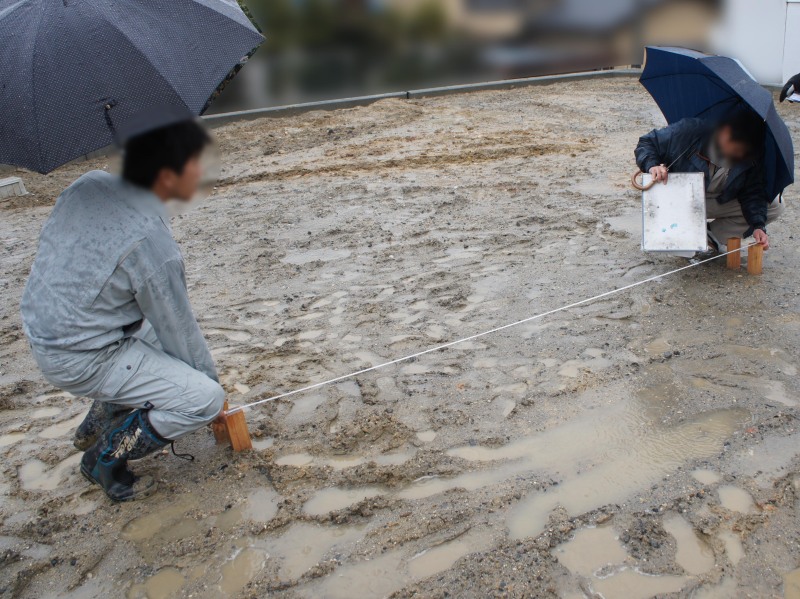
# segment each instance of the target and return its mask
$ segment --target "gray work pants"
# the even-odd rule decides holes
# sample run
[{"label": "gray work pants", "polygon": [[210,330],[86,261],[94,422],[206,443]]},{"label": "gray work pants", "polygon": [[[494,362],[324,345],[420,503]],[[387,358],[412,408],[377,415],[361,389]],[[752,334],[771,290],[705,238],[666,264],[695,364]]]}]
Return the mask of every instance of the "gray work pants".
[{"label": "gray work pants", "polygon": [[151,406],[149,417],[151,424],[162,437],[173,440],[207,425],[217,417],[223,406],[225,393],[220,385],[209,377],[163,351],[151,326],[145,321],[141,329],[133,336],[96,351],[72,351],[54,350],[32,347],[34,356],[44,376],[51,384],[73,394],[132,408]]},{"label": "gray work pants", "polygon": [[[749,226],[743,215],[740,203],[735,200],[722,204],[714,199],[706,199],[706,219],[715,219],[709,225],[710,231],[719,243],[726,246],[728,238],[741,237],[746,232]],[[771,223],[781,215],[785,208],[785,201],[779,196],[769,204],[767,214],[767,224]]]}]

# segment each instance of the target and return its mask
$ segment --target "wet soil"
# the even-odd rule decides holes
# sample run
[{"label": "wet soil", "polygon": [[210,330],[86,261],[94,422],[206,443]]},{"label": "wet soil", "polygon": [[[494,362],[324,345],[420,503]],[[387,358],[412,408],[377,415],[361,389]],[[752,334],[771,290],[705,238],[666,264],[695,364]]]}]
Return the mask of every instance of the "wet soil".
[{"label": "wet soil", "polygon": [[[31,195],[0,204],[0,597],[264,597],[606,597],[797,597],[800,593],[800,458],[798,357],[800,342],[799,228],[791,189],[787,217],[769,228],[773,241],[761,278],[729,271],[714,263],[435,354],[254,409],[246,414],[256,449],[240,455],[215,445],[208,429],[179,441],[178,448],[197,456],[192,464],[163,453],[134,465],[157,476],[160,491],[146,502],[114,505],[79,476],[70,435],[89,403],[51,388],[37,373],[21,329],[18,304],[42,225],[58,192],[84,170],[111,166],[100,160],[72,164],[46,177],[22,173]],[[637,137],[663,122],[654,104],[633,79],[610,79],[410,101],[390,100],[361,108],[234,124],[216,130],[224,165],[218,188],[203,205],[172,223],[185,255],[190,293],[232,403],[247,403],[545,311],[683,265],[680,260],[639,250],[639,196],[628,185]],[[800,111],[779,107],[797,138]]]}]

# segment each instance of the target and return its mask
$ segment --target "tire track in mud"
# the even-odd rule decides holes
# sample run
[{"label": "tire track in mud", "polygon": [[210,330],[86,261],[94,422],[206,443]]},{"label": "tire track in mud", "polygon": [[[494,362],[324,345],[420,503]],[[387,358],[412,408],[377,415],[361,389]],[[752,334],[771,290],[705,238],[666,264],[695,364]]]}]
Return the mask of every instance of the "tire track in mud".
[{"label": "tire track in mud", "polygon": [[470,149],[460,152],[420,155],[398,158],[390,158],[374,161],[363,161],[331,164],[317,167],[293,167],[285,170],[259,172],[248,175],[220,179],[216,188],[221,191],[232,186],[249,184],[267,180],[271,182],[281,180],[316,175],[347,174],[361,173],[399,169],[417,169],[457,165],[465,165],[504,160],[511,158],[531,158],[544,156],[550,154],[559,154],[580,152],[588,150],[579,144],[533,144],[522,146],[486,149]]}]

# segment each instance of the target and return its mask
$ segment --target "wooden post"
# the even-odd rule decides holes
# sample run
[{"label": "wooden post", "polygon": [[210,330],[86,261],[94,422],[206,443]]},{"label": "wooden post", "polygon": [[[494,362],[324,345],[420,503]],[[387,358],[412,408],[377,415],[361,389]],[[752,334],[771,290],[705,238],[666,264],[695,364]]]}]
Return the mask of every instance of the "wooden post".
[{"label": "wooden post", "polygon": [[224,401],[223,411],[218,420],[214,421],[212,424],[212,429],[217,444],[224,444],[230,442],[230,435],[229,437],[227,418],[228,402]]},{"label": "wooden post", "polygon": [[741,268],[741,251],[733,251],[741,249],[741,239],[737,237],[727,239],[727,251],[734,252],[727,255],[727,269],[738,270]]},{"label": "wooden post", "polygon": [[750,275],[761,275],[763,266],[763,247],[757,244],[749,247],[748,249],[747,270]]},{"label": "wooden post", "polygon": [[217,444],[221,444],[230,443],[234,451],[243,451],[248,449],[252,449],[252,443],[245,417],[243,411],[238,411],[232,414],[228,413],[229,408],[227,400],[224,404],[223,411],[218,420],[212,423],[212,428]]},{"label": "wooden post", "polygon": [[239,411],[226,416],[227,422],[228,433],[233,450],[237,452],[252,449],[252,442],[243,411]]}]

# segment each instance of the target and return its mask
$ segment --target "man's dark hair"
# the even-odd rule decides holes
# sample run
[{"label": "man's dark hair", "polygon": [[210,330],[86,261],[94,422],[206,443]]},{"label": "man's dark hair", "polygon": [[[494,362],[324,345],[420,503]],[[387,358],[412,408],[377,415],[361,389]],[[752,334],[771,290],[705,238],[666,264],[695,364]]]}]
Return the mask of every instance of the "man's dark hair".
[{"label": "man's dark hair", "polygon": [[732,139],[745,144],[749,149],[751,154],[758,155],[762,152],[764,146],[766,129],[765,122],[761,117],[749,108],[741,107],[737,107],[727,114],[720,122],[720,126],[729,126]]},{"label": "man's dark hair", "polygon": [[186,120],[150,131],[133,137],[126,142],[124,151],[122,175],[125,180],[148,189],[153,186],[161,169],[169,169],[180,175],[189,160],[199,155],[211,139],[206,130],[195,120]]}]

